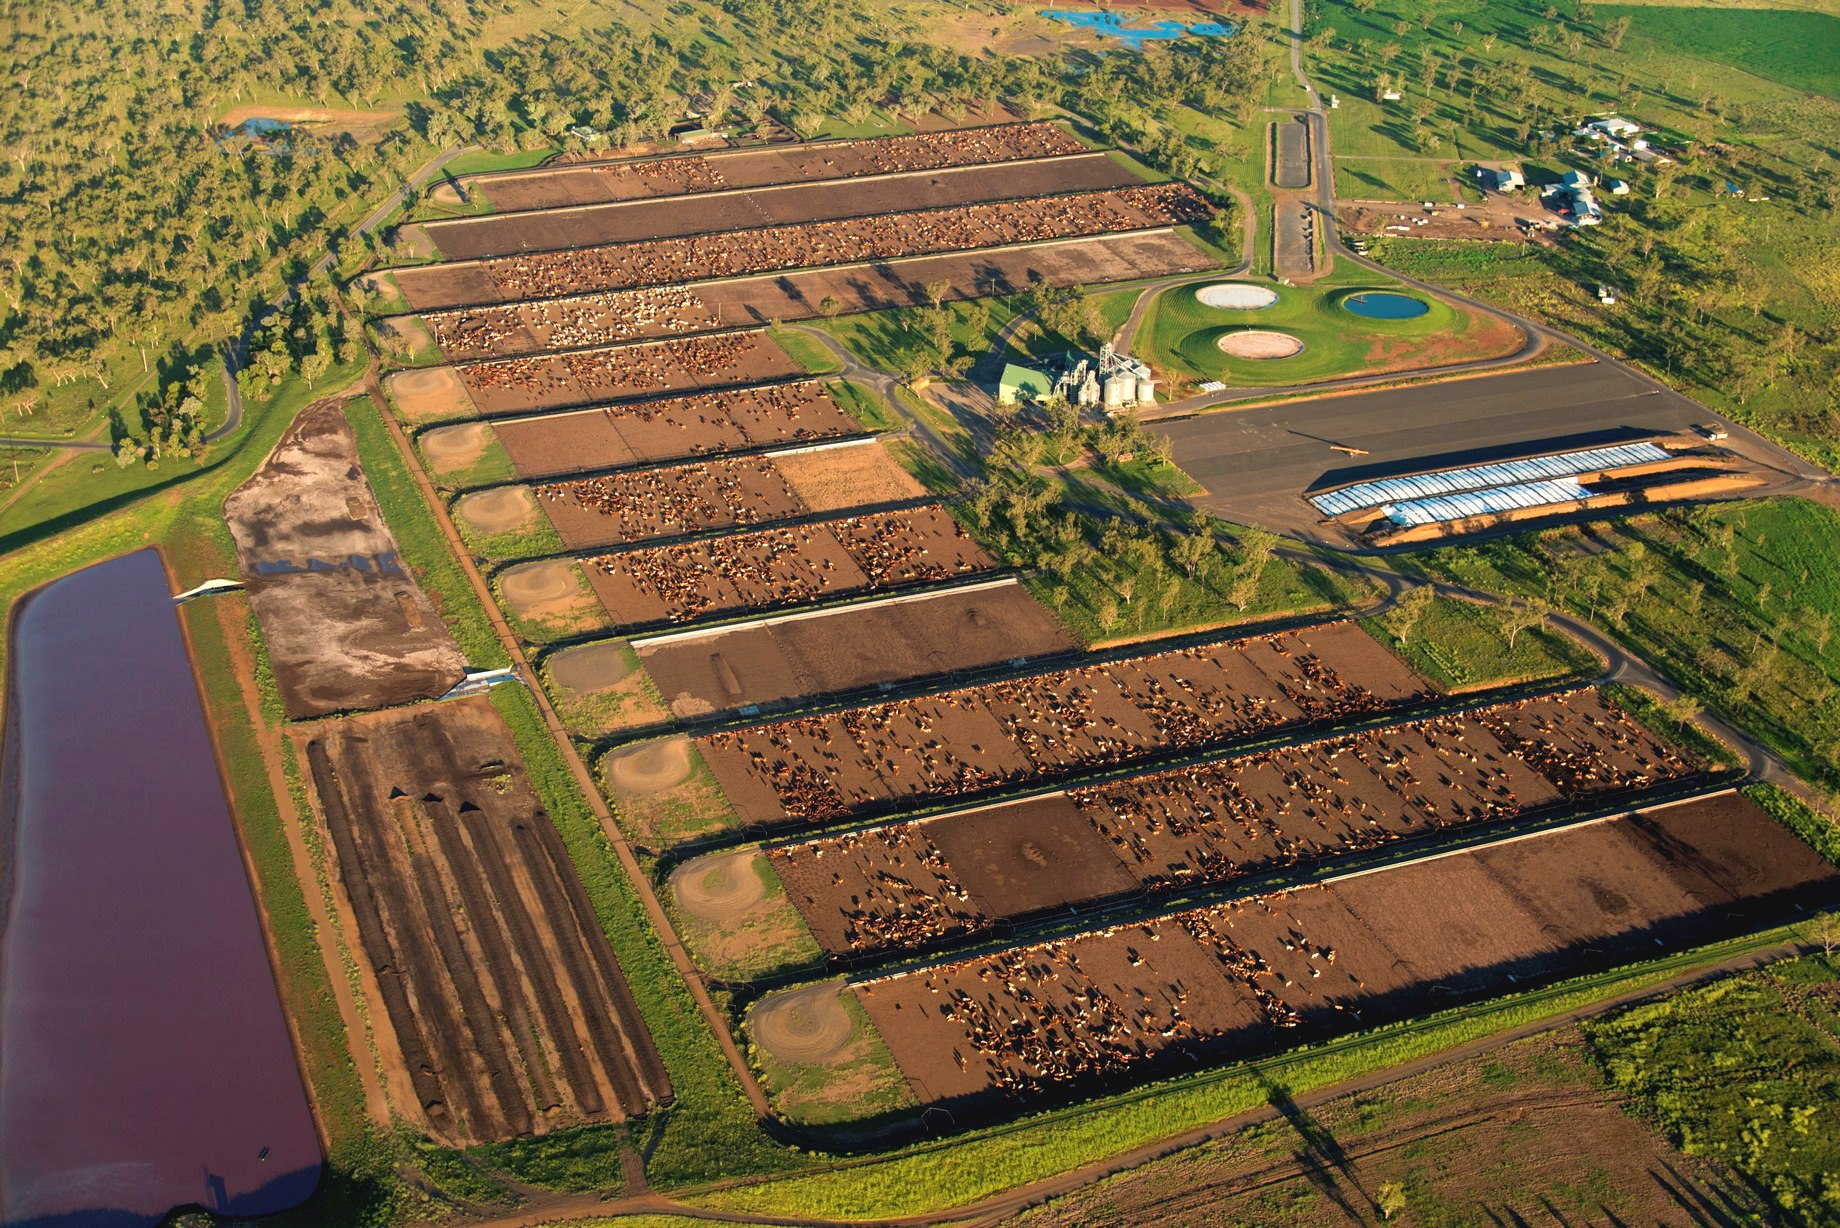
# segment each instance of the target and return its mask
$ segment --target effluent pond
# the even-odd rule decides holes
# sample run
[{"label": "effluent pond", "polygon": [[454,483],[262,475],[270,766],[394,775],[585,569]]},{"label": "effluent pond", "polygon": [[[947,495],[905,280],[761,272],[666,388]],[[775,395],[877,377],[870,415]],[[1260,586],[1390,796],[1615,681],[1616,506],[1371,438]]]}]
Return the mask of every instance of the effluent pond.
[{"label": "effluent pond", "polygon": [[64,576],[22,598],[10,626],[0,835],[0,1223],[154,1225],[175,1207],[197,1205],[223,1215],[258,1216],[302,1203],[318,1185],[322,1156],[188,652],[161,557],[144,549]]},{"label": "effluent pond", "polygon": [[1427,314],[1431,307],[1424,300],[1407,295],[1382,291],[1366,291],[1351,295],[1341,300],[1341,306],[1354,314],[1369,318],[1388,320],[1398,320],[1415,318]]}]

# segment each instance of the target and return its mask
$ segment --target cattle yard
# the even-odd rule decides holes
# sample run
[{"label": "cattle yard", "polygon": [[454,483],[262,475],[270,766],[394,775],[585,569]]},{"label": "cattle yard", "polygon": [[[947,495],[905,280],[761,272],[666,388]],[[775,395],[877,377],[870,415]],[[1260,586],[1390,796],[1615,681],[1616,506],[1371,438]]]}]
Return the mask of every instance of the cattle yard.
[{"label": "cattle yard", "polygon": [[[1215,267],[1184,227],[1212,220],[1213,206],[1186,186],[1152,182],[1054,122],[556,166],[468,178],[495,213],[422,224],[441,260],[371,278],[404,332],[433,344],[441,364],[396,372],[387,391],[471,545],[500,564],[491,583],[517,634],[547,649],[536,670],[567,727],[594,748],[597,777],[640,863],[662,877],[691,955],[738,991],[723,997],[783,1113],[828,1098],[825,1122],[934,1105],[985,1113],[1330,1034],[1781,919],[1835,886],[1833,871],[1687,753],[1650,731],[1586,681],[1446,696],[1354,621],[1284,624],[1089,651],[908,472],[909,454],[856,416],[869,386],[816,377],[770,327],[791,320],[1061,286],[1132,282]],[[518,824],[533,805],[512,752],[455,754],[459,768],[393,763],[393,729],[329,726],[310,746],[310,767],[370,965],[406,1057],[404,1072],[437,1134],[475,1141],[624,1116],[670,1095],[610,957],[570,894],[547,823]],[[552,980],[503,952],[561,949]],[[478,922],[463,932],[434,924],[443,897]],[[466,781],[512,780],[476,800]],[[504,1025],[463,1034],[456,1019]]]},{"label": "cattle yard", "polygon": [[922,1103],[991,1109],[1193,1064],[1253,1056],[1282,1044],[1423,1012],[1427,999],[1447,1005],[1728,932],[1731,925],[1776,922],[1833,897],[1840,873],[1736,793],[1728,793],[1644,813],[1582,824],[1305,887],[1237,900],[850,986]]},{"label": "cattle yard", "polygon": [[1334,624],[995,681],[978,686],[703,736],[697,743],[743,825],[764,829],[837,820],[901,803],[919,803],[1019,786],[1289,729],[1328,727],[1425,699],[1430,691],[1422,679],[1353,624]]},{"label": "cattle yard", "polygon": [[1312,865],[1424,835],[1572,809],[1696,775],[1701,770],[1589,690],[1524,700],[948,815],[772,847],[767,858],[819,943],[830,955],[856,957],[924,947],[1008,921],[1127,896],[1191,889],[1284,867]]}]

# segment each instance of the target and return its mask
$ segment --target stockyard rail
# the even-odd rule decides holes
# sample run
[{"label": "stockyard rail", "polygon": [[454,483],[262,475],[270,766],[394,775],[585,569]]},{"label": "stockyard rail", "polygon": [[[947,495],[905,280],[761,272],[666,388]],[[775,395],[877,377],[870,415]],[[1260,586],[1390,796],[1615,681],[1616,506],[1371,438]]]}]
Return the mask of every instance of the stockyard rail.
[{"label": "stockyard rail", "polygon": [[[510,213],[431,220],[420,224],[448,260],[475,260],[527,251],[565,250],[602,244],[718,232],[760,225],[852,219],[912,207],[941,207],[983,201],[1018,200],[1064,192],[1129,186],[1143,181],[1106,152],[1097,150],[1001,163],[978,163],[919,171],[724,189],[695,195],[693,209],[683,197],[646,197],[620,201],[564,205]],[[490,237],[497,232],[509,232],[502,240]]]},{"label": "stockyard rail", "polygon": [[999,245],[963,251],[708,280],[641,289],[576,293],[397,316],[426,323],[443,353],[455,364],[545,350],[560,352],[627,341],[755,329],[773,320],[787,322],[820,317],[824,299],[836,299],[840,315],[930,304],[928,285],[942,281],[949,287],[939,301],[960,301],[1025,291],[1037,279],[1055,287],[1139,280],[1210,269],[1213,263],[1171,227],[1155,226],[1117,232]]},{"label": "stockyard rail", "polygon": [[1107,1077],[1154,1075],[1174,1064],[1242,1059],[1275,1047],[1288,1030],[1298,1039],[1340,1033],[1422,1011],[1426,994],[1453,1004],[1774,923],[1831,900],[1840,872],[1738,795],[1728,793],[1535,833],[1360,873],[1329,883],[1266,894],[851,985],[921,1102],[991,1112],[1094,1090]]},{"label": "stockyard rail", "polygon": [[419,312],[547,298],[577,293],[654,288],[704,280],[973,250],[1048,239],[1103,235],[1204,221],[1213,215],[1213,208],[1192,189],[1180,184],[1142,184],[1132,187],[1019,201],[954,206],[841,221],[822,221],[577,249],[391,269],[402,296]]},{"label": "stockyard rail", "polygon": [[1112,900],[1191,892],[1278,870],[1322,865],[1427,837],[1473,829],[1494,830],[1523,819],[1577,812],[1592,803],[1706,775],[1590,690],[1511,701],[1258,751],[1230,753],[1175,769],[1135,774],[1018,800],[768,846],[763,852],[828,955],[855,961],[961,938],[1034,917],[1097,908]]},{"label": "stockyard rail", "polygon": [[942,169],[958,165],[987,164],[1086,152],[1090,149],[1055,121],[1027,121],[1019,123],[890,137],[806,142],[790,146],[746,147],[690,153],[673,153],[485,173],[466,178],[483,189],[499,213],[516,212],[519,206],[541,208],[560,203],[605,203],[622,199],[696,195],[727,188],[761,187],[784,182],[845,179],[878,174]]}]

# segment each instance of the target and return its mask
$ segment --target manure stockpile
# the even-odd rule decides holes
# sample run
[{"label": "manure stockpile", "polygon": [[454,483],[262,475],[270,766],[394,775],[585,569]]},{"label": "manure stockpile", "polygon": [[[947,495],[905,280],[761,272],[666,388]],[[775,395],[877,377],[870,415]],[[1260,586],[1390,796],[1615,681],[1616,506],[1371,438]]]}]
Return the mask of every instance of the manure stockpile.
[{"label": "manure stockpile", "polygon": [[303,411],[256,473],[225,500],[225,514],[286,712],[295,719],[379,707],[442,695],[465,676],[465,658],[427,597],[405,568],[359,461],[355,439],[340,402],[320,402]]},{"label": "manure stockpile", "polygon": [[314,791],[332,841],[340,879],[402,1062],[392,1080],[417,1103],[431,1131],[455,1143],[496,1141],[588,1122],[622,1120],[670,1097],[670,1083],[620,968],[553,823],[533,792],[508,730],[488,699],[477,697],[347,720],[318,731],[306,748]]},{"label": "manure stockpile", "polygon": [[988,1108],[1091,1088],[1127,1072],[1148,1075],[1193,1063],[1250,1057],[1282,1044],[1421,1013],[1428,1001],[1446,1005],[1716,937],[1832,902],[1840,872],[1742,797],[1728,793],[1643,814],[1589,823],[1295,890],[1253,897],[859,984],[853,988],[919,1098],[928,1103]]}]

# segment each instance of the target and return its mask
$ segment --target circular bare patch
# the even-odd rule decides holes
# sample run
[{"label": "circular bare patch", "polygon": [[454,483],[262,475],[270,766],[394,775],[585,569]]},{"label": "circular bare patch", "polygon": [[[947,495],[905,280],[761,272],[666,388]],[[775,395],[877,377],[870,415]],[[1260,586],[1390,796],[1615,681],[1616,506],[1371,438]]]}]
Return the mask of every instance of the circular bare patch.
[{"label": "circular bare patch", "polygon": [[434,203],[449,206],[459,206],[462,202],[459,192],[451,182],[442,182],[430,191],[429,198]]},{"label": "circular bare patch", "polygon": [[545,560],[511,567],[499,579],[500,590],[508,603],[527,615],[546,605],[563,602],[581,595],[581,584],[572,563],[567,560]]},{"label": "circular bare patch", "polygon": [[467,423],[433,429],[420,436],[417,441],[430,464],[437,472],[449,472],[477,461],[484,452],[488,440],[486,424],[480,423]]},{"label": "circular bare patch", "polygon": [[445,416],[470,415],[475,412],[470,396],[454,368],[442,366],[404,371],[390,377],[389,391],[402,417],[418,421]]},{"label": "circular bare patch", "polygon": [[750,1013],[751,1026],[758,1043],[780,1060],[803,1064],[820,1063],[836,1055],[850,1040],[854,1029],[852,1021],[841,1000],[843,986],[835,981],[770,995],[759,1002]]},{"label": "circular bare patch", "polygon": [[625,680],[632,668],[627,652],[619,642],[611,641],[569,648],[555,654],[546,663],[551,679],[559,686],[575,692],[587,692],[607,689]]},{"label": "circular bare patch", "polygon": [[1256,310],[1271,306],[1279,300],[1275,291],[1267,287],[1243,283],[1218,283],[1203,287],[1196,291],[1196,298],[1202,305],[1213,308],[1235,310]]},{"label": "circular bare patch", "polygon": [[1243,330],[1228,333],[1219,338],[1217,344],[1222,351],[1232,357],[1257,360],[1270,360],[1290,357],[1302,352],[1305,347],[1301,339],[1285,333],[1266,330]]},{"label": "circular bare patch", "polygon": [[693,860],[676,870],[670,877],[671,885],[684,909],[699,919],[719,923],[732,922],[765,898],[765,885],[755,866],[756,851],[742,850],[715,854]]},{"label": "circular bare patch", "polygon": [[536,505],[528,486],[506,486],[466,495],[455,503],[456,514],[475,530],[484,533],[502,533],[520,529],[532,524],[536,511]]},{"label": "circular bare patch", "polygon": [[689,776],[691,768],[689,740],[687,736],[677,736],[653,741],[619,752],[608,760],[606,770],[608,781],[623,792],[642,795],[656,793],[680,784]]}]

